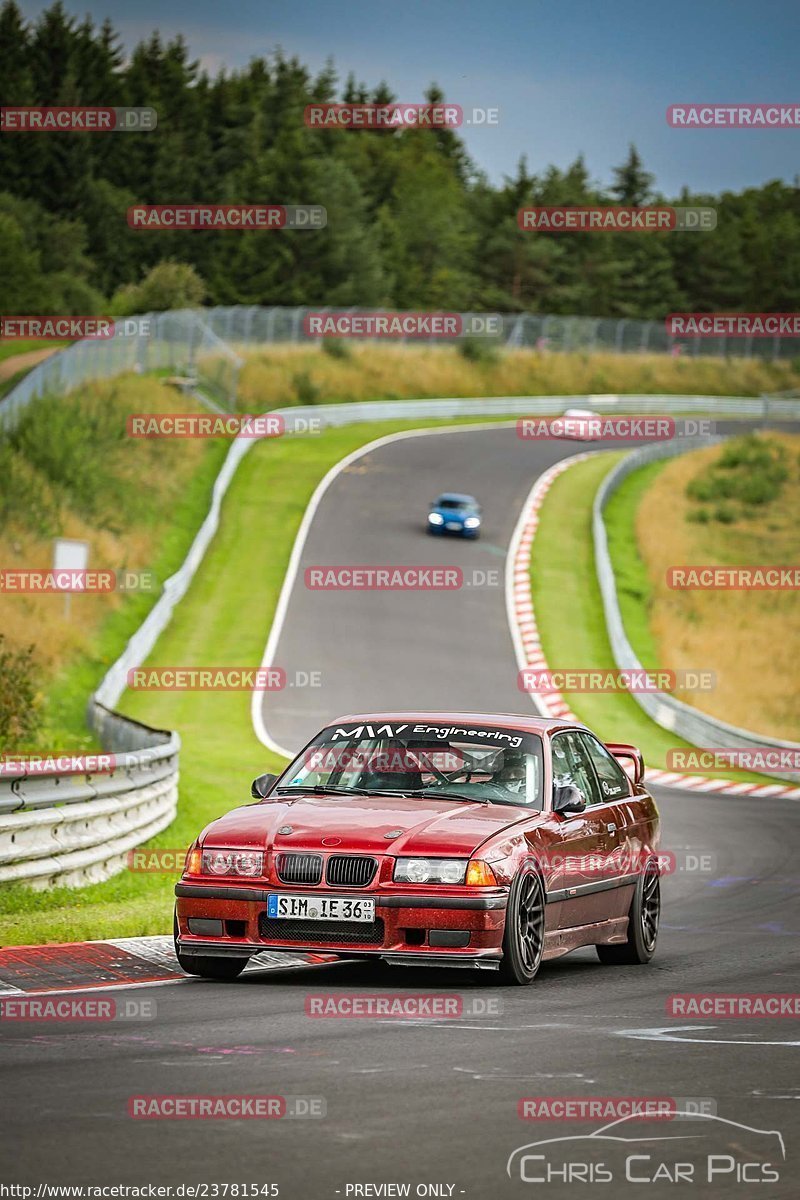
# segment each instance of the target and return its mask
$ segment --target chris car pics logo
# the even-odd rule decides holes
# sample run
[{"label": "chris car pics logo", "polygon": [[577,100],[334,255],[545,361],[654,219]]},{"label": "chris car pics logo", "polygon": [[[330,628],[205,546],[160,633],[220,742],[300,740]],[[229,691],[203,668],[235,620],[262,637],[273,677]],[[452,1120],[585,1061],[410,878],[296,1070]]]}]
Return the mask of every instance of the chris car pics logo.
[{"label": "chris car pics logo", "polygon": [[634,1113],[601,1126],[590,1134],[546,1138],[528,1143],[514,1150],[507,1160],[506,1172],[510,1178],[526,1184],[584,1184],[588,1183],[716,1185],[721,1189],[744,1185],[778,1183],[786,1157],[784,1140],[780,1131],[755,1128],[705,1112],[676,1110],[671,1116],[669,1131],[665,1130],[663,1120],[656,1117],[651,1125]]}]

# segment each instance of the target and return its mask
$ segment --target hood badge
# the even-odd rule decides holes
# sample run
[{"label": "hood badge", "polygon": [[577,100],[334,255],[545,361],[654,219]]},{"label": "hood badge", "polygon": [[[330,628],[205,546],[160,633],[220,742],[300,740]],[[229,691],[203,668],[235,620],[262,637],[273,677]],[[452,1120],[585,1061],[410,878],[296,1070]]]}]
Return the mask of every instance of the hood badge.
[{"label": "hood badge", "polygon": [[396,829],[390,831],[383,836],[387,840],[392,840],[400,836],[405,832],[401,829]]},{"label": "hood badge", "polygon": [[337,837],[325,837],[321,839],[321,843],[323,846],[330,847],[337,846],[341,844],[341,839]]},{"label": "hood badge", "polygon": [[287,835],[293,833],[293,827],[290,825],[286,825],[280,827],[277,832],[280,835]]}]

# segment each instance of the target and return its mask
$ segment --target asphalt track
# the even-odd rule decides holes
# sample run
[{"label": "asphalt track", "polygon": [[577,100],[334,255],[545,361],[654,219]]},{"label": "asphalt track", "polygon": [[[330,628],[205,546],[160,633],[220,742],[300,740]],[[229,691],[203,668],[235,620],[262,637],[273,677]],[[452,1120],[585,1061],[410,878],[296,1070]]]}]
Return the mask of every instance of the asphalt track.
[{"label": "asphalt track", "polygon": [[[681,851],[708,855],[704,870],[682,869],[665,879],[663,921],[657,955],[649,967],[602,967],[589,949],[544,966],[532,988],[502,989],[487,976],[349,963],[247,975],[232,985],[195,980],[116,994],[155,1002],[155,1017],[92,1027],[3,1023],[1,1060],[0,1182],[78,1184],[277,1184],[287,1200],[399,1194],[378,1190],[354,1192],[353,1185],[432,1185],[455,1197],[550,1195],[796,1197],[800,1191],[797,1060],[800,1026],[795,1020],[681,1020],[665,1015],[671,993],[790,993],[800,991],[798,963],[798,810],[791,801],[698,795],[655,789],[664,824],[662,844],[690,868]],[[334,714],[373,707],[456,707],[526,711],[529,700],[518,692],[502,584],[505,551],[519,508],[538,473],[577,447],[573,443],[520,443],[510,429],[403,439],[366,456],[333,481],[311,527],[303,564],[450,564],[499,572],[500,583],[447,593],[323,593],[306,590],[301,569],[275,660],[288,669],[322,670],[322,688],[266,696],[265,722],[275,740],[294,747]],[[619,1143],[575,1153],[579,1161],[612,1164],[614,1183],[526,1184],[505,1166],[513,1150],[540,1139],[590,1133],[604,1122],[531,1124],[516,1115],[520,1097],[703,1097],[723,1120],[702,1122],[708,1153],[769,1160],[779,1169],[780,1182],[736,1184],[734,1175],[709,1186],[698,1168],[694,1183],[626,1183]],[[130,1095],[174,1094],[263,1094],[325,1098],[327,1116],[303,1120],[133,1121],[126,1114]],[[476,1001],[500,1006],[500,1012],[425,1020],[315,1019],[304,1015],[308,993],[380,993],[458,992],[468,1010]],[[475,543],[424,537],[419,526],[426,501],[446,489],[474,491],[486,506],[483,538]],[[631,1173],[641,1178],[663,1160],[672,1166],[683,1154],[649,1142]],[[774,1153],[774,1139],[749,1130],[781,1131],[786,1161]],[[660,1123],[659,1136],[680,1134],[678,1123]]]}]

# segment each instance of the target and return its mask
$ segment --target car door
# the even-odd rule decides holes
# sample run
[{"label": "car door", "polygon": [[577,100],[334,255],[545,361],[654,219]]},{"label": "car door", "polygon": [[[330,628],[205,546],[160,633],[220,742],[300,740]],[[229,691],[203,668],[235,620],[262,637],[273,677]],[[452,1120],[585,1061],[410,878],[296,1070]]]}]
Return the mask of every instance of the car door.
[{"label": "car door", "polygon": [[629,778],[619,763],[594,735],[586,731],[580,731],[577,735],[596,777],[600,797],[597,812],[608,834],[608,854],[607,882],[614,885],[605,898],[609,916],[625,916],[629,910],[636,875],[640,867],[641,838],[638,828],[637,801],[633,795]]},{"label": "car door", "polygon": [[614,835],[607,830],[608,819],[600,787],[586,749],[579,740],[579,730],[555,733],[551,741],[553,787],[572,785],[578,788],[586,801],[586,809],[581,814],[565,814],[558,817],[560,838],[558,851],[563,868],[558,879],[560,907],[559,929],[563,929],[590,924],[605,919],[606,911],[600,884],[607,870],[606,865],[616,846]]}]

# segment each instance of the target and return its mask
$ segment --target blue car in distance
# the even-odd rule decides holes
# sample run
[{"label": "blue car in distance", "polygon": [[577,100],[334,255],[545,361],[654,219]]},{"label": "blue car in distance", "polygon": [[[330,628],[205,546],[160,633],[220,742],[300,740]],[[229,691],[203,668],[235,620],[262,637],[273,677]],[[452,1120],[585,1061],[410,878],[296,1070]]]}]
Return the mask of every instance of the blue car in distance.
[{"label": "blue car in distance", "polygon": [[481,508],[476,499],[471,495],[455,493],[443,493],[431,504],[427,522],[428,533],[435,535],[448,533],[474,539],[478,538],[481,524]]}]

